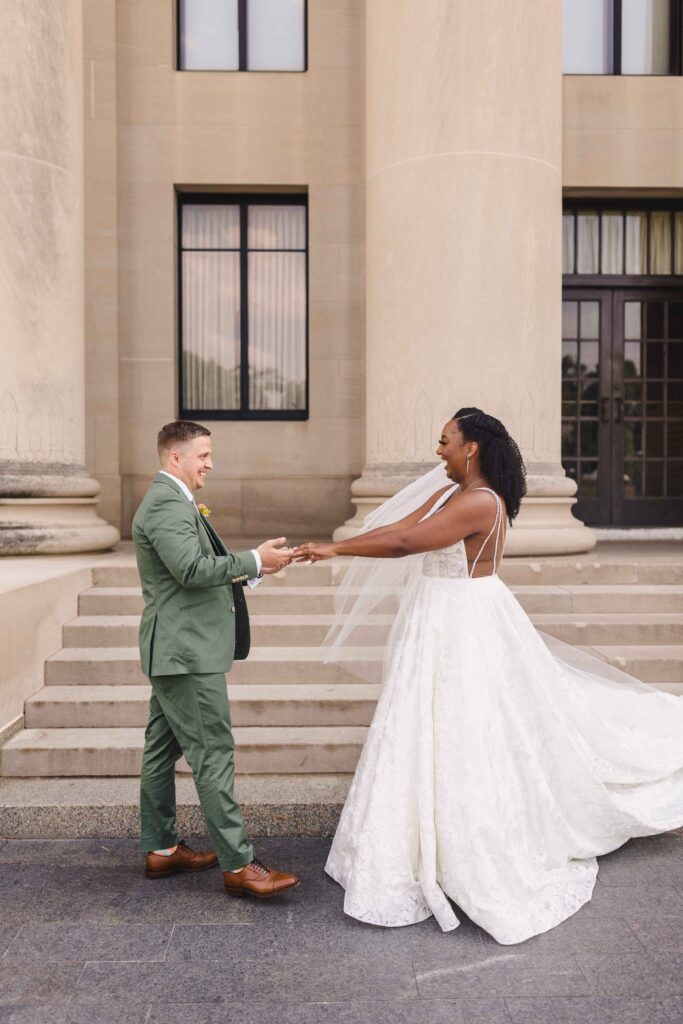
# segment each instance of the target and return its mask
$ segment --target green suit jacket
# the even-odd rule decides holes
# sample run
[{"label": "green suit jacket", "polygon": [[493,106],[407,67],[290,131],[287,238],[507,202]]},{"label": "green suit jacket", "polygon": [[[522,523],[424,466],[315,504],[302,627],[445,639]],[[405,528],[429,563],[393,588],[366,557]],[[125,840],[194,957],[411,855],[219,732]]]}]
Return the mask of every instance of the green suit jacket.
[{"label": "green suit jacket", "polygon": [[[158,473],[135,514],[132,532],[145,605],[141,620],[139,638],[142,669],[146,676],[228,672],[235,654],[235,603],[232,583],[242,583],[258,574],[254,552],[229,553],[216,532],[198,514],[181,489],[169,476]],[[241,603],[246,616],[246,602]]]}]

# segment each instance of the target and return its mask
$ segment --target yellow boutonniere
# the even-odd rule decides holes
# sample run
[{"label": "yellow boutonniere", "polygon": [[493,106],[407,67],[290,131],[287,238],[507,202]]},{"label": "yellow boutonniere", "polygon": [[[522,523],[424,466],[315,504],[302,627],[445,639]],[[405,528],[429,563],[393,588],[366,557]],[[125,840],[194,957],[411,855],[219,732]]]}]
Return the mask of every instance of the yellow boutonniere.
[{"label": "yellow boutonniere", "polygon": [[211,514],[212,510],[205,505],[200,502],[197,507],[201,515],[208,518]]}]

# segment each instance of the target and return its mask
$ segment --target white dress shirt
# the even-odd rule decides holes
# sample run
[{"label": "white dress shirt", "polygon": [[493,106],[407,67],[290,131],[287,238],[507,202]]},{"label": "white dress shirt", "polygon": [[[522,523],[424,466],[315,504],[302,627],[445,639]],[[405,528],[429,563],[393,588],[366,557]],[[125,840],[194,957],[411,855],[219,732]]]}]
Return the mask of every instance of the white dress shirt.
[{"label": "white dress shirt", "polygon": [[[197,514],[201,516],[194,496],[185,483],[178,477],[164,470],[160,470],[159,472],[170,477],[181,489],[187,498],[195,507]],[[258,585],[262,580],[261,572],[262,566],[262,562],[259,554],[256,549],[251,549],[256,561],[258,576],[247,581],[248,586],[252,588]]]}]

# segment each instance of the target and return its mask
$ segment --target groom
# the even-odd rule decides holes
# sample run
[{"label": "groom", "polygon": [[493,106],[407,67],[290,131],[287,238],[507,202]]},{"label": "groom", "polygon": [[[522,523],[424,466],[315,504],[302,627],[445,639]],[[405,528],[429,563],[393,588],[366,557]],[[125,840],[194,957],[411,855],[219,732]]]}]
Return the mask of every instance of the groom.
[{"label": "groom", "polygon": [[[230,554],[206,517],[209,511],[196,504],[193,493],[204,486],[206,474],[213,468],[210,430],[194,422],[176,421],[164,426],[157,437],[161,467],[135,514],[132,531],[145,605],[140,623],[140,650],[142,669],[152,686],[141,773],[141,834],[148,878],[162,878],[178,872],[199,871],[221,864],[226,891],[233,895],[272,896],[299,885],[297,876],[272,870],[255,859],[234,794],[233,742],[225,676],[235,656],[246,657],[249,641],[249,625],[242,585],[255,585],[261,575],[276,572],[290,562],[294,551],[283,546],[285,538],[267,541],[252,551]],[[183,754],[191,768],[205,820],[217,852],[195,852],[177,837],[175,821],[175,763]]]}]

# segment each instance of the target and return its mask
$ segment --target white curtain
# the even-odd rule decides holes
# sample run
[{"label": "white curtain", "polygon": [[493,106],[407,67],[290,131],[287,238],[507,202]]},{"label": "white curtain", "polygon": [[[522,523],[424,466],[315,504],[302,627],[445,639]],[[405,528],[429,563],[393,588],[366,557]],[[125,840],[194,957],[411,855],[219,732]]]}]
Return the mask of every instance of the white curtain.
[{"label": "white curtain", "polygon": [[589,212],[578,213],[577,236],[577,274],[599,274],[599,218],[597,213]]},{"label": "white curtain", "polygon": [[239,57],[237,0],[181,0],[179,7],[180,68],[190,70],[235,70],[239,68]]},{"label": "white curtain", "polygon": [[183,206],[182,219],[182,249],[240,249],[240,214],[238,205],[187,204]]},{"label": "white curtain", "polygon": [[293,410],[305,408],[306,356],[306,258],[303,252],[250,252],[248,260],[249,282],[249,396],[250,408],[264,410]]},{"label": "white curtain", "polygon": [[305,67],[305,0],[248,0],[247,17],[248,22],[247,43],[248,48],[247,63],[249,70],[282,71],[303,71]]},{"label": "white curtain", "polygon": [[606,274],[623,274],[623,214],[619,212],[614,214],[603,213],[602,217],[601,258],[601,273]]},{"label": "white curtain", "polygon": [[271,249],[304,250],[306,246],[306,214],[305,207],[301,205],[262,205],[250,205],[248,212],[248,249]]},{"label": "white curtain", "polygon": [[672,243],[671,232],[671,218],[668,211],[660,211],[651,213],[650,232],[650,273],[655,274],[671,274]]},{"label": "white curtain", "polygon": [[647,214],[639,212],[626,214],[626,265],[625,270],[626,274],[645,274],[647,270]]},{"label": "white curtain", "polygon": [[563,70],[565,74],[609,74],[612,70],[612,0],[563,0]]},{"label": "white curtain", "polygon": [[669,0],[622,0],[622,42],[621,65],[622,74],[635,74],[639,75],[656,74],[667,75],[669,70]]},{"label": "white curtain", "polygon": [[240,408],[240,318],[239,313],[240,275],[239,252],[184,252],[182,259],[183,404],[186,409],[213,410],[231,410]]}]

